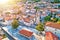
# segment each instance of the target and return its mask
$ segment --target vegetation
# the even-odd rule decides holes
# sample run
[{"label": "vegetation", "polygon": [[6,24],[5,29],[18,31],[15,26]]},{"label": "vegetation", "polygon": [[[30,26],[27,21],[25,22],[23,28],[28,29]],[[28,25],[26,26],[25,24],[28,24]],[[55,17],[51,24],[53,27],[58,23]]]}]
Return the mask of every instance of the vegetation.
[{"label": "vegetation", "polygon": [[36,30],[40,31],[44,31],[44,25],[40,23],[36,26]]},{"label": "vegetation", "polygon": [[4,33],[2,36],[2,39],[6,38],[6,35]]},{"label": "vegetation", "polygon": [[58,18],[54,18],[50,20],[53,22],[57,22],[58,20]]},{"label": "vegetation", "polygon": [[44,19],[45,22],[50,21],[51,21],[51,16],[46,16]]},{"label": "vegetation", "polygon": [[36,7],[33,8],[37,10],[36,11],[40,9],[40,8],[36,6]]},{"label": "vegetation", "polygon": [[51,20],[53,13],[50,13],[49,15],[44,18],[45,22],[50,21],[51,21]]},{"label": "vegetation", "polygon": [[15,29],[19,26],[18,20],[14,19],[12,23],[12,28]]},{"label": "vegetation", "polygon": [[58,8],[60,8],[60,5],[58,5]]},{"label": "vegetation", "polygon": [[33,2],[29,2],[27,3],[31,3]]},{"label": "vegetation", "polygon": [[45,22],[49,21],[56,22],[58,21],[58,18],[49,16],[46,16],[44,19]]},{"label": "vegetation", "polygon": [[37,12],[40,8],[36,6],[33,8],[36,9],[35,17],[35,21],[34,24],[36,22],[37,16]]},{"label": "vegetation", "polygon": [[54,12],[56,13],[51,13],[47,16],[44,18],[45,23],[46,22],[48,21],[57,22],[58,20],[58,18],[56,18],[56,14],[58,13]]},{"label": "vegetation", "polygon": [[32,0],[35,2],[40,2],[40,0]]},{"label": "vegetation", "polygon": [[60,0],[53,0],[55,1],[50,3],[60,3]]},{"label": "vegetation", "polygon": [[54,0],[54,3],[60,3],[60,0]]},{"label": "vegetation", "polygon": [[56,22],[60,24],[60,21],[58,21]]},{"label": "vegetation", "polygon": [[53,13],[50,13],[48,16],[52,17]]},{"label": "vegetation", "polygon": [[58,19],[57,23],[59,23],[60,25],[60,19]]}]

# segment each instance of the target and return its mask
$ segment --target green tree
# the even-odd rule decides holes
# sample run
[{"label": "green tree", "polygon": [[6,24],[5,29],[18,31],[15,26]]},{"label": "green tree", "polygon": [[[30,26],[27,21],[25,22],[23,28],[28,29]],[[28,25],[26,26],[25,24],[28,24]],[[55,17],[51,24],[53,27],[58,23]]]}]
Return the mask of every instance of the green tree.
[{"label": "green tree", "polygon": [[51,17],[50,16],[46,16],[44,19],[45,22],[50,21],[51,21]]},{"label": "green tree", "polygon": [[58,8],[60,8],[60,5],[58,5]]},{"label": "green tree", "polygon": [[60,24],[60,21],[58,21],[56,22]]},{"label": "green tree", "polygon": [[51,3],[60,3],[60,0],[52,0]]},{"label": "green tree", "polygon": [[52,17],[53,13],[51,12],[48,16]]},{"label": "green tree", "polygon": [[59,23],[60,25],[60,19],[58,19],[57,23]]},{"label": "green tree", "polygon": [[36,22],[37,16],[37,11],[41,9],[40,8],[36,6],[36,7],[33,8],[36,9],[35,16],[35,21],[34,24]]},{"label": "green tree", "polygon": [[54,17],[52,18],[56,18],[56,16],[57,12],[54,12],[53,15]]},{"label": "green tree", "polygon": [[58,18],[54,18],[50,20],[53,22],[57,22],[58,20]]},{"label": "green tree", "polygon": [[54,0],[54,3],[59,3],[59,0]]},{"label": "green tree", "polygon": [[40,23],[36,26],[36,30],[40,31],[44,31],[44,25]]},{"label": "green tree", "polygon": [[40,0],[32,0],[35,2],[40,2]]},{"label": "green tree", "polygon": [[14,19],[12,23],[12,28],[15,29],[19,26],[18,20]]},{"label": "green tree", "polygon": [[35,6],[34,9],[36,9],[36,13],[40,8],[36,6]]}]

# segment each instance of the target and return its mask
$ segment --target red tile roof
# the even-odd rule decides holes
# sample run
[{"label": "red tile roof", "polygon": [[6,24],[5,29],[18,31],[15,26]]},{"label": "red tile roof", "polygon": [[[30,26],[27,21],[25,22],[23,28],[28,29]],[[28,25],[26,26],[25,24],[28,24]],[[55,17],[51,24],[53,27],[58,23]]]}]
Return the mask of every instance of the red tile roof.
[{"label": "red tile roof", "polygon": [[0,35],[0,40],[2,40],[2,37]]},{"label": "red tile roof", "polygon": [[11,17],[6,17],[3,19],[7,20],[11,20]]},{"label": "red tile roof", "polygon": [[33,16],[28,17],[31,19],[32,19],[35,17]]},{"label": "red tile roof", "polygon": [[30,22],[30,19],[28,18],[23,18],[24,21],[28,23]]},{"label": "red tile roof", "polygon": [[60,14],[57,14],[57,16],[60,16]]},{"label": "red tile roof", "polygon": [[46,39],[47,40],[58,40],[58,37],[51,32],[46,32],[46,37],[45,35]]},{"label": "red tile roof", "polygon": [[55,12],[58,10],[56,9],[50,9],[50,11]]},{"label": "red tile roof", "polygon": [[55,28],[60,29],[60,24],[52,22],[48,22],[44,25],[47,27],[51,27]]},{"label": "red tile roof", "polygon": [[18,32],[24,36],[28,37],[28,38],[32,37],[33,32],[31,32],[23,29]]}]

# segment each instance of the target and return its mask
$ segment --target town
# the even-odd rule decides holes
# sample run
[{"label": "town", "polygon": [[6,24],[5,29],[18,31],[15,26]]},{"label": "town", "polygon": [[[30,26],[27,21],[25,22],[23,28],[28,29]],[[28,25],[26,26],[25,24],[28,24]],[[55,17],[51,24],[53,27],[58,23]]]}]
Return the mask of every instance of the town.
[{"label": "town", "polygon": [[0,3],[0,40],[60,40],[60,0],[1,0]]}]

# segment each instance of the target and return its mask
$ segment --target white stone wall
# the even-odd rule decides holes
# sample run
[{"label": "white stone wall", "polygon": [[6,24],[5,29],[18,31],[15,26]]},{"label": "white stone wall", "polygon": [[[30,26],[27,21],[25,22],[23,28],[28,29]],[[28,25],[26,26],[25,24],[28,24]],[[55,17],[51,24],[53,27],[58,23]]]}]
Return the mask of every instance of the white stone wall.
[{"label": "white stone wall", "polygon": [[49,31],[53,33],[59,37],[60,37],[60,29],[58,29],[50,27],[45,26],[45,31]]},{"label": "white stone wall", "polygon": [[50,31],[54,33],[55,32],[55,28],[49,27],[46,26],[45,29],[45,31]]}]

